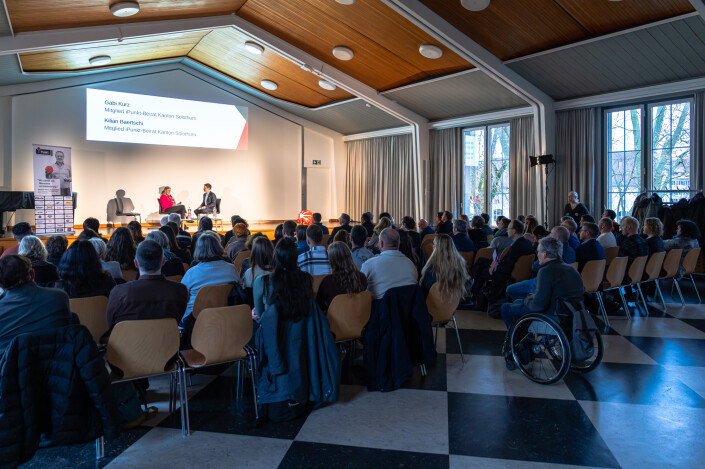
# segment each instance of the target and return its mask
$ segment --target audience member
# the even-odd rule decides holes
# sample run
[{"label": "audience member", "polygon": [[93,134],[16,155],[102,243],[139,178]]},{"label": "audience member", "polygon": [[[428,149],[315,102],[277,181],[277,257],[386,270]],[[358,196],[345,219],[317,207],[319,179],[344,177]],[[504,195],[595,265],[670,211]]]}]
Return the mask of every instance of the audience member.
[{"label": "audience member", "polygon": [[375,250],[379,248],[379,239],[381,232],[387,228],[393,227],[391,219],[387,217],[381,217],[377,225],[375,226],[373,234],[371,238],[366,245],[369,249]]},{"label": "audience member", "polygon": [[85,228],[77,237],[77,240],[85,241],[89,241],[91,239],[96,238],[103,239],[99,233],[89,228]]},{"label": "audience member", "polygon": [[57,267],[61,257],[68,247],[68,239],[63,235],[53,235],[46,241],[45,245],[48,255],[47,262],[49,262]]},{"label": "audience member", "polygon": [[487,235],[484,229],[484,219],[480,216],[473,216],[470,225],[470,229],[468,233],[468,236],[472,241],[476,251],[477,250],[490,246],[487,240]]},{"label": "audience member", "polygon": [[282,233],[282,237],[286,238],[290,238],[296,241],[296,231],[297,223],[291,220],[287,220],[283,225]]},{"label": "audience member", "polygon": [[634,260],[638,257],[648,256],[649,250],[647,241],[638,234],[639,228],[639,223],[636,218],[629,216],[624,216],[620,222],[620,227],[624,238],[620,247],[619,256],[628,258],[627,269],[627,273],[625,276],[625,281],[631,281],[628,274],[629,268]]},{"label": "audience member", "polygon": [[366,237],[372,237],[373,235],[375,226],[372,220],[372,212],[366,212],[361,215],[361,225],[366,229],[367,233]]},{"label": "audience member", "polygon": [[581,224],[580,239],[581,243],[575,251],[578,264],[578,271],[582,272],[583,268],[587,262],[594,260],[605,260],[605,251],[601,244],[596,239],[599,233],[598,227],[595,223],[586,221]]},{"label": "audience member", "polygon": [[197,247],[197,241],[205,232],[209,232],[215,235],[221,242],[221,247],[223,237],[218,233],[213,230],[213,222],[211,218],[207,217],[201,217],[198,222],[198,226],[199,228],[197,232],[193,234],[191,242],[191,249],[195,256],[195,250]]},{"label": "audience member", "polygon": [[388,212],[381,212],[379,216],[380,219],[384,217],[389,218],[389,219],[391,222],[393,226],[395,223],[394,217]]},{"label": "audience member", "polygon": [[351,245],[349,240],[350,236],[351,235],[346,232],[347,231],[341,230],[336,233],[337,234],[333,237],[332,242],[340,242],[346,244],[351,249]]},{"label": "audience member", "polygon": [[413,248],[412,242],[408,231],[398,230],[399,238],[399,251],[412,261],[416,267],[419,276],[424,264],[423,259],[420,255],[422,253],[420,248],[416,249]]},{"label": "audience member", "polygon": [[499,236],[503,236],[506,235],[506,227],[504,228],[504,232],[502,232],[502,220],[507,220],[507,227],[509,222],[511,222],[511,220],[506,217],[502,215],[498,215],[496,218],[495,223],[496,227],[493,231],[493,235],[496,236],[499,234]]},{"label": "audience member", "polygon": [[595,223],[595,221],[594,217],[591,216],[593,215],[586,214],[581,217],[579,223],[582,228],[583,223],[587,222],[591,223]]},{"label": "audience member", "polygon": [[466,221],[461,219],[457,219],[453,221],[454,228],[453,226],[452,240],[456,248],[460,252],[473,252],[476,250],[475,246],[473,242],[469,237],[467,233],[468,226]]},{"label": "audience member", "polygon": [[663,224],[659,218],[646,218],[644,222],[643,232],[647,237],[647,244],[649,248],[649,255],[665,251],[665,244],[662,238],[663,232]]},{"label": "audience member", "polygon": [[132,235],[134,241],[137,246],[140,243],[145,239],[142,233],[142,228],[140,223],[134,220],[129,222],[127,226],[128,229]]},{"label": "audience member", "polygon": [[396,287],[414,284],[417,282],[418,274],[416,267],[399,249],[399,233],[392,228],[387,228],[380,234],[380,248],[381,254],[366,261],[362,266],[361,272],[367,277],[369,291],[374,299],[381,299],[388,290]]},{"label": "audience member", "polygon": [[676,237],[665,241],[665,248],[668,252],[673,249],[682,249],[681,265],[678,271],[678,278],[680,279],[685,271],[682,265],[682,258],[683,260],[689,250],[699,247],[698,239],[700,235],[698,227],[694,222],[688,219],[681,219],[676,222]]},{"label": "audience member", "polygon": [[537,241],[537,240],[533,233],[534,229],[538,226],[538,220],[532,215],[528,215],[525,220],[525,226],[523,235],[534,245]]},{"label": "audience member", "polygon": [[328,229],[322,222],[322,216],[320,213],[316,212],[312,214],[313,225],[314,224],[315,224],[320,227],[323,235],[328,235],[330,234]]},{"label": "audience member", "polygon": [[32,235],[30,235],[23,238],[19,245],[19,250],[18,254],[26,257],[30,260],[32,269],[34,272],[34,280],[37,285],[42,286],[48,286],[59,279],[56,266],[46,261],[48,257],[47,251],[39,238]]},{"label": "audience member", "polygon": [[489,214],[485,213],[483,213],[479,216],[481,216],[484,222],[482,229],[488,237],[489,236],[494,234],[494,233],[492,229],[489,225],[490,218]]},{"label": "audience member", "polygon": [[[569,217],[573,220],[576,225],[577,230],[577,225],[580,219],[584,215],[589,214],[589,210],[587,208],[584,204],[580,203],[578,193],[574,191],[568,193],[568,198],[569,202],[565,206],[563,215]],[[574,245],[573,248],[577,247],[577,245]]]},{"label": "audience member", "polygon": [[537,243],[543,238],[550,235],[550,233],[544,226],[540,225],[536,226],[538,227],[535,227],[532,233],[536,239],[535,246],[536,244],[536,249],[538,248]]},{"label": "audience member", "polygon": [[249,235],[249,225],[246,220],[244,220],[241,216],[237,215],[232,215],[231,218],[231,223],[232,229],[225,233],[224,238],[224,246],[227,247],[230,241],[235,236],[235,226],[240,223],[244,225],[247,230]]},{"label": "audience member", "polygon": [[233,262],[239,253],[247,250],[245,245],[250,233],[244,223],[237,223],[233,228],[234,236],[230,239],[229,243],[226,247],[226,256]]},{"label": "audience member", "polygon": [[558,240],[562,243],[562,259],[566,264],[571,264],[577,261],[577,257],[574,249],[569,243],[570,236],[570,232],[566,226],[560,225],[552,228],[551,233],[552,237]]},{"label": "audience member", "polygon": [[249,263],[250,267],[245,270],[242,276],[242,284],[244,288],[253,288],[257,278],[270,273],[273,267],[273,262],[274,248],[270,240],[264,236],[258,236],[253,239]]},{"label": "audience member", "polygon": [[124,271],[131,270],[135,270],[134,261],[136,250],[136,245],[130,231],[124,227],[119,227],[113,233],[107,245],[107,252],[105,258],[108,261],[115,261],[120,264],[120,268]]},{"label": "audience member", "polygon": [[185,330],[192,330],[194,320],[191,316],[194,301],[199,291],[203,286],[229,284],[239,284],[239,274],[233,264],[222,259],[224,252],[217,233],[206,231],[200,236],[194,252],[194,260],[197,264],[188,269],[181,282],[188,288],[189,299],[184,316],[181,320],[180,327]]},{"label": "audience member", "polygon": [[297,248],[298,255],[302,254],[308,251],[309,249],[306,238],[306,231],[309,226],[301,224],[297,226],[296,232]]},{"label": "audience member", "polygon": [[[92,242],[76,240],[67,250],[62,257],[58,267],[59,281],[55,283],[56,287],[64,290],[70,298],[75,298],[97,296],[104,296],[108,297],[115,284],[110,274],[104,271]],[[128,231],[127,236],[130,236]]]},{"label": "audience member", "polygon": [[160,226],[165,226],[169,221],[169,217],[168,215],[164,215],[160,220]]},{"label": "audience member", "polygon": [[615,211],[610,209],[606,209],[603,213],[601,217],[602,218],[608,218],[611,220],[612,224],[612,232],[614,233],[618,232],[619,228],[619,224],[616,221],[616,219],[617,215]]},{"label": "audience member", "polygon": [[442,222],[443,216],[443,212],[437,212],[436,217],[434,232],[436,232],[437,233],[440,226]]},{"label": "audience member", "polygon": [[448,234],[450,235],[453,231],[453,214],[449,211],[444,211],[441,220],[441,222],[436,231],[437,234]]},{"label": "audience member", "polygon": [[174,228],[172,223],[168,223],[165,227],[160,227],[159,231],[163,232],[166,236],[169,242],[170,250],[173,253],[180,259],[182,263],[189,265],[192,261],[192,257],[186,249],[182,249],[179,244],[176,236],[176,232]]},{"label": "audience member", "polygon": [[434,230],[433,227],[429,226],[428,222],[423,218],[419,220],[418,225],[420,230],[420,234],[422,241],[425,236],[430,234],[434,234]]},{"label": "audience member", "polygon": [[180,321],[185,312],[189,297],[187,288],[184,284],[167,280],[162,271],[162,267],[165,262],[164,250],[160,244],[149,237],[153,235],[166,239],[166,234],[153,230],[137,248],[135,261],[140,273],[138,280],[132,281],[115,287],[111,292],[105,314],[109,329],[108,336],[116,324],[122,321],[170,318]]},{"label": "audience member", "polygon": [[[320,229],[317,225],[311,225],[307,228],[306,237],[310,250],[298,256],[298,266],[302,271],[312,275],[325,275],[330,273],[330,267],[328,259],[328,254],[325,246],[322,246],[322,233]],[[334,229],[333,233],[338,234]]]},{"label": "audience member", "polygon": [[611,219],[607,217],[604,217],[600,219],[598,226],[600,230],[600,234],[597,239],[603,247],[605,249],[617,246],[617,242],[614,234],[613,233],[613,224]]},{"label": "audience member", "polygon": [[576,234],[578,228],[577,224],[573,218],[569,216],[566,216],[561,218],[561,225],[567,228],[570,234],[568,241],[568,243],[574,250],[579,246],[580,242]]},{"label": "audience member", "polygon": [[85,219],[82,226],[84,230],[90,230],[105,241],[105,240],[100,233],[100,221],[94,217],[90,217]]},{"label": "audience member", "polygon": [[170,214],[168,217],[167,225],[172,223],[172,227],[175,228],[175,236],[185,236],[189,238],[192,236],[188,231],[183,230],[181,227],[181,222],[180,218],[178,214]]},{"label": "audience member", "polygon": [[29,259],[18,255],[11,254],[1,257],[0,262],[0,316],[0,357],[14,338],[22,334],[43,332],[72,324],[68,297],[65,292],[52,288],[45,288],[37,286],[34,281],[34,274]]},{"label": "audience member", "polygon": [[441,297],[449,302],[456,300],[460,301],[466,295],[465,284],[468,279],[467,268],[464,258],[460,255],[451,238],[447,235],[439,235],[434,238],[434,250],[422,270],[420,284],[426,296],[427,296],[433,285],[437,283]]},{"label": "audience member", "polygon": [[462,220],[464,220],[468,225],[470,224],[470,220],[467,214],[461,214],[459,218]]},{"label": "audience member", "polygon": [[19,250],[19,244],[25,236],[32,235],[33,233],[30,225],[26,222],[19,222],[13,226],[12,231],[13,236],[18,244],[5,249],[0,257],[8,256],[17,254]]},{"label": "audience member", "polygon": [[93,246],[99,259],[100,264],[105,272],[109,273],[114,280],[119,279],[124,281],[119,262],[113,261],[104,261],[107,251],[107,245],[101,238],[91,238],[89,241]]},{"label": "audience member", "polygon": [[329,236],[329,241],[332,241],[332,239],[338,231],[343,230],[349,233],[351,232],[352,228],[350,224],[351,219],[349,215],[345,213],[342,213],[339,218],[339,226],[335,227],[331,233],[330,238]]},{"label": "audience member", "polygon": [[416,230],[416,224],[415,219],[409,216],[404,216],[401,223],[400,230],[407,232],[412,244],[412,248],[416,250],[421,248],[422,237]]},{"label": "audience member", "polygon": [[155,242],[162,248],[163,252],[164,262],[160,269],[161,274],[165,276],[174,276],[179,275],[183,276],[185,273],[185,269],[182,260],[172,252],[170,250],[170,244],[167,235],[161,231],[157,230],[151,232],[147,235],[146,240],[150,240]]},{"label": "audience member", "polygon": [[517,300],[512,303],[503,304],[501,308],[501,315],[508,330],[511,330],[515,318],[531,312],[541,312],[551,315],[555,314],[559,298],[572,302],[581,302],[584,292],[583,279],[577,271],[562,261],[562,243],[552,237],[547,237],[539,240],[538,259],[542,267],[538,272],[536,292],[529,295],[525,298]]},{"label": "audience member", "polygon": [[502,254],[502,252],[512,244],[512,240],[509,238],[508,233],[509,226],[511,222],[508,218],[501,216],[501,218],[498,218],[498,230],[495,234],[491,242],[490,241],[490,246],[496,250],[498,256]]},{"label": "audience member", "polygon": [[275,247],[278,243],[283,237],[283,224],[280,224],[275,227],[274,234],[274,238],[273,243]]},{"label": "audience member", "polygon": [[354,226],[350,235],[350,239],[352,247],[351,253],[353,261],[358,269],[361,269],[365,261],[375,256],[373,253],[367,249],[364,245],[366,241],[367,231],[363,226]]},{"label": "audience member", "polygon": [[351,295],[362,291],[367,288],[367,280],[364,274],[359,271],[353,260],[350,250],[347,245],[339,242],[333,242],[328,249],[329,262],[331,267],[331,274],[324,277],[318,289],[316,299],[322,311],[327,312],[328,308],[333,300],[336,296],[346,294]]}]

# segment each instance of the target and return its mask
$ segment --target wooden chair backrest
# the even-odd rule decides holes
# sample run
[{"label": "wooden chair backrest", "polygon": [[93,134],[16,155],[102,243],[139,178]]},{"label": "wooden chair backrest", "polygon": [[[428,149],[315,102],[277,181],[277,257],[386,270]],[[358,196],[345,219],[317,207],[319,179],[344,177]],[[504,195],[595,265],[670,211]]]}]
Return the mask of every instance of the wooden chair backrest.
[{"label": "wooden chair backrest", "polygon": [[432,317],[432,323],[436,323],[448,321],[452,319],[454,313],[457,309],[460,302],[460,298],[443,298],[438,287],[438,283],[434,283],[431,288],[426,299],[426,303],[428,310]]},{"label": "wooden chair backrest", "polygon": [[567,264],[576,270],[578,270],[579,264],[578,262],[574,262],[574,263]]},{"label": "wooden chair backrest", "polygon": [[421,246],[425,256],[427,260],[428,260],[433,252],[434,248],[433,242],[435,238],[431,238],[431,239],[422,241],[422,246]]},{"label": "wooden chair backrest", "polygon": [[656,279],[659,277],[663,264],[666,254],[665,250],[664,252],[655,253],[650,256],[647,262],[644,272],[647,277],[646,281],[651,281]]},{"label": "wooden chair backrest", "polygon": [[506,247],[502,252],[499,258],[499,260],[502,260],[508,253],[510,249],[510,247]]},{"label": "wooden chair backrest", "polygon": [[202,310],[209,308],[215,308],[228,306],[228,297],[233,288],[233,284],[224,284],[222,285],[210,285],[202,287],[199,290],[194,301],[192,312],[194,320],[196,319]]},{"label": "wooden chair backrest", "polygon": [[487,248],[482,248],[478,250],[476,254],[474,259],[474,263],[478,262],[481,259],[492,259],[495,249],[496,248],[489,247],[485,247]]},{"label": "wooden chair backrest", "polygon": [[172,318],[160,319],[121,321],[113,328],[107,346],[107,362],[123,371],[123,379],[130,379],[165,373],[170,362],[179,350],[180,339],[177,322]]},{"label": "wooden chair backrest", "polygon": [[327,317],[331,329],[337,342],[355,339],[361,337],[363,329],[369,320],[371,313],[372,299],[369,291],[364,291],[351,295],[345,294],[337,295],[332,301],[328,308]]},{"label": "wooden chair backrest", "polygon": [[313,295],[315,299],[315,297],[322,281],[327,275],[328,274],[323,274],[325,275],[312,275],[313,279]]},{"label": "wooden chair backrest", "polygon": [[587,262],[584,266],[581,274],[586,292],[597,292],[602,282],[604,276],[606,265],[606,260],[593,260]]},{"label": "wooden chair backrest", "polygon": [[487,235],[486,240],[487,238],[487,243],[491,243],[491,242],[494,237],[494,235]]},{"label": "wooden chair backrest", "polygon": [[88,329],[97,344],[104,333],[108,331],[108,326],[105,313],[108,301],[107,296],[93,296],[95,297],[77,298],[70,299],[70,310],[78,316],[80,323]]},{"label": "wooden chair backrest", "polygon": [[435,234],[425,234],[422,240],[422,244],[428,240],[432,240],[431,241],[435,238]]},{"label": "wooden chair backrest", "polygon": [[606,263],[609,264],[613,261],[612,260],[618,256],[620,248],[619,246],[616,246],[605,249]]},{"label": "wooden chair backrest", "polygon": [[675,276],[679,268],[682,255],[682,249],[675,249],[668,251],[665,257],[662,268],[665,274],[658,278],[663,279],[671,278]]},{"label": "wooden chair backrest", "polygon": [[466,268],[468,271],[473,264],[475,252],[474,251],[461,251],[460,254],[462,256],[466,263]]},{"label": "wooden chair backrest", "polygon": [[190,265],[186,263],[182,263],[185,273],[190,267]]},{"label": "wooden chair backrest", "polygon": [[121,270],[122,275],[124,280],[127,282],[131,281],[136,280],[138,274],[138,270]]},{"label": "wooden chair backrest", "polygon": [[176,282],[181,282],[181,281],[183,277],[182,275],[173,275],[171,276],[166,276],[165,278],[168,280]]},{"label": "wooden chair backrest", "polygon": [[626,273],[626,269],[628,258],[626,257],[617,257],[610,263],[605,275],[605,279],[609,284],[609,288],[616,287],[621,285]]},{"label": "wooden chair backrest", "polygon": [[531,266],[535,259],[535,254],[528,254],[523,256],[519,257],[512,270],[511,277],[517,282],[530,279],[531,274]]},{"label": "wooden chair backrest", "polygon": [[641,282],[646,264],[649,256],[641,256],[636,258],[635,258],[629,268],[628,275],[630,282],[626,282],[626,277],[625,280],[625,285],[634,285],[637,283]]},{"label": "wooden chair backrest", "polygon": [[203,366],[213,364],[240,360],[247,356],[244,347],[252,339],[253,322],[248,304],[215,308],[207,308],[201,311],[194,325],[191,338],[192,348],[199,353],[203,358],[199,360],[198,366]]},{"label": "wooden chair backrest", "polygon": [[682,261],[682,265],[685,270],[684,275],[689,275],[695,272],[697,262],[701,252],[701,247],[689,249]]},{"label": "wooden chair backrest", "polygon": [[323,234],[322,237],[322,244],[323,246],[327,246],[328,245],[328,241],[330,237],[330,234]]},{"label": "wooden chair backrest", "polygon": [[251,251],[249,250],[245,250],[247,251],[243,251],[239,252],[233,262],[234,267],[235,267],[240,275],[242,274],[241,270],[243,262],[251,257]]}]

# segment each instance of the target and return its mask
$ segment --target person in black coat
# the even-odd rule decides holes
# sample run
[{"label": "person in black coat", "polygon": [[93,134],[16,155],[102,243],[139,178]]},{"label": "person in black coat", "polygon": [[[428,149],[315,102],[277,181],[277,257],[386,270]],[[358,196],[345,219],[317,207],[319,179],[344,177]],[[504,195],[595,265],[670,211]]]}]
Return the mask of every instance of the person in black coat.
[{"label": "person in black coat", "polygon": [[461,219],[457,219],[453,221],[454,226],[452,238],[454,244],[456,248],[459,252],[473,252],[476,250],[475,246],[473,242],[469,237],[467,233],[467,222]]},{"label": "person in black coat", "polygon": [[453,218],[452,213],[448,211],[444,211],[442,216],[441,221],[436,230],[436,234],[452,234],[453,230],[453,224],[452,222]]},{"label": "person in black coat", "polygon": [[474,216],[471,220],[471,226],[469,231],[468,236],[472,241],[476,250],[490,246],[487,240],[487,234],[483,227],[485,227],[484,219],[480,216]]},{"label": "person in black coat", "polygon": [[203,202],[194,212],[197,216],[201,214],[209,214],[214,213],[216,209],[217,199],[216,195],[211,190],[211,184],[207,183],[203,186],[204,191],[204,195]]},{"label": "person in black coat", "polygon": [[[374,233],[374,229],[375,225],[373,222],[373,217],[371,212],[366,212],[361,215],[361,225],[366,229],[368,237],[372,237]],[[323,233],[326,234],[328,233]]]},{"label": "person in black coat", "polygon": [[596,238],[599,236],[599,227],[594,223],[584,222],[580,232],[580,239],[581,243],[575,251],[578,264],[578,271],[581,272],[586,263],[593,260],[603,260],[606,258],[604,249],[601,243],[598,242]]},{"label": "person in black coat", "polygon": [[351,219],[349,215],[345,213],[342,213],[339,218],[339,222],[340,226],[334,228],[331,233],[328,239],[328,244],[332,243],[334,238],[338,231],[343,230],[349,233],[351,232],[352,228],[350,224]]},{"label": "person in black coat", "polygon": [[649,255],[656,253],[665,252],[665,244],[662,238],[663,230],[663,225],[660,219],[656,218],[647,218],[644,223],[643,232],[647,237],[646,239],[649,249]]},{"label": "person in black coat", "polygon": [[579,225],[581,217],[584,215],[589,214],[587,207],[583,204],[579,202],[578,192],[572,191],[568,195],[569,202],[565,205],[563,216],[570,216],[575,221],[576,225]]}]

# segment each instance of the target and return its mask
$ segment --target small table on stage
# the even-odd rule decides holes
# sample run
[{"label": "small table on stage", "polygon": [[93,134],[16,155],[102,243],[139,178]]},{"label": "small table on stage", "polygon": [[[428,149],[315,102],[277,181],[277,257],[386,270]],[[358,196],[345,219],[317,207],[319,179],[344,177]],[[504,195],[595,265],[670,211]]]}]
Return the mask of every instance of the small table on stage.
[{"label": "small table on stage", "polygon": [[198,220],[196,219],[182,219],[181,222],[181,228],[184,230],[191,226],[197,227],[198,225]]}]

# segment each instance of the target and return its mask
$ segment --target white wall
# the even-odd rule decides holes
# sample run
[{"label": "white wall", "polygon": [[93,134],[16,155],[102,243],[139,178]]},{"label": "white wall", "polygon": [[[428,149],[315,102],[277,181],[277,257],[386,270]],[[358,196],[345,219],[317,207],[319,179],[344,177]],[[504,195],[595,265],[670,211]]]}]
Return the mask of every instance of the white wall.
[{"label": "white wall", "polygon": [[[217,196],[222,199],[221,211],[226,220],[235,213],[252,220],[270,220],[289,219],[298,215],[301,205],[302,126],[267,111],[180,70],[176,70],[145,76],[122,79],[89,86],[94,88],[246,106],[249,110],[249,150],[242,151],[85,141],[85,85],[14,96],[11,103],[11,130],[3,131],[3,144],[7,139],[7,132],[11,132],[11,190],[33,190],[31,145],[35,143],[72,147],[73,189],[78,195],[77,223],[89,216],[95,216],[105,223],[107,205],[118,189],[124,189],[144,218],[157,210],[158,186],[171,185],[175,199],[195,209],[202,199],[202,184],[210,181]],[[18,211],[16,221],[33,221],[33,211]],[[0,132],[3,127],[2,116],[7,113],[7,103],[0,102]],[[4,176],[7,181],[7,155]]]}]

